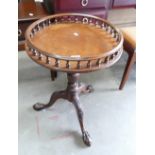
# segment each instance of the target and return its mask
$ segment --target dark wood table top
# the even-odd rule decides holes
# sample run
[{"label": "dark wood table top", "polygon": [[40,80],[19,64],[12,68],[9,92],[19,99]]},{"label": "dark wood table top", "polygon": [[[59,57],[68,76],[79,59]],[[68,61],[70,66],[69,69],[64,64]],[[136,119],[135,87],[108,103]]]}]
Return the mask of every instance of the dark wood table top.
[{"label": "dark wood table top", "polygon": [[97,28],[94,26],[90,26],[79,23],[61,23],[63,24],[58,24],[49,26],[44,29],[36,34],[32,39],[32,43],[41,50],[46,52],[50,54],[54,54],[62,56],[71,56],[69,57],[75,56],[84,57],[95,56],[99,54],[108,52],[111,50],[118,44],[115,39],[104,30]]},{"label": "dark wood table top", "polygon": [[108,67],[115,63],[120,57],[122,53],[123,36],[122,36],[121,32],[108,22],[107,21],[97,17],[89,15],[73,13],[68,14],[59,14],[51,16],[46,17],[40,20],[33,23],[28,29],[26,33],[26,41],[27,51],[29,55],[33,60],[42,65],[48,68],[56,70],[74,72],[86,72],[96,70],[101,68]]}]

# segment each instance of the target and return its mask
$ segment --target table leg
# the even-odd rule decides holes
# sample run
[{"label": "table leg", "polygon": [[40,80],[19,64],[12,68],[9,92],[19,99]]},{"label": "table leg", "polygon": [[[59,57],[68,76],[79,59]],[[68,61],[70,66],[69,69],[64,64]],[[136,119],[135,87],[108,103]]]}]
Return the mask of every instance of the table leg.
[{"label": "table leg", "polygon": [[74,104],[77,114],[80,126],[82,134],[82,136],[84,143],[88,146],[90,146],[92,141],[89,134],[86,130],[84,126],[84,125],[83,121],[84,123],[83,119],[84,115],[82,108],[80,104],[79,99],[80,98],[76,97],[74,98],[72,103]]},{"label": "table leg", "polygon": [[66,99],[66,91],[57,91],[59,92],[54,92],[51,96],[50,101],[46,104],[41,103],[37,103],[33,106],[34,110],[38,111],[42,110],[46,108],[48,108],[53,105],[56,101],[57,100],[61,98]]},{"label": "table leg", "polygon": [[54,81],[57,77],[57,71],[50,70],[51,76],[51,80]]},{"label": "table leg", "polygon": [[81,130],[84,143],[88,146],[92,145],[91,144],[91,140],[92,141],[89,134],[86,130],[84,126],[83,119],[83,114],[84,116],[83,112],[79,99],[79,94],[83,93],[87,93],[92,92],[93,89],[92,86],[83,84],[79,84],[79,78],[80,74],[78,73],[74,73],[76,74],[67,74],[68,80],[68,85],[66,90],[68,95],[68,100],[73,103],[73,104],[75,107],[77,114],[80,125]]},{"label": "table leg", "polygon": [[91,144],[91,139],[89,134],[85,128],[84,126],[83,119],[83,112],[79,99],[79,94],[84,93],[89,93],[93,91],[93,89],[91,85],[87,85],[79,83],[79,78],[80,74],[78,73],[68,73],[67,76],[68,80],[68,84],[66,90],[65,90],[54,92],[51,96],[49,103],[46,104],[38,103],[33,106],[34,109],[38,111],[49,107],[53,105],[59,98],[62,98],[67,100],[71,102],[74,106],[76,110],[78,118],[80,125],[81,130],[84,143],[88,146],[92,145]]}]

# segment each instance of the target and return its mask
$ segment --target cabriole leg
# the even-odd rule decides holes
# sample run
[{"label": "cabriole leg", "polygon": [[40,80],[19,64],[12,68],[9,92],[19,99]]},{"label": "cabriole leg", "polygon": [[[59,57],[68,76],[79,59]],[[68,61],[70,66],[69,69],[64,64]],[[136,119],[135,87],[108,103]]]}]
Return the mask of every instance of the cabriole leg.
[{"label": "cabriole leg", "polygon": [[32,107],[36,110],[39,111],[43,109],[48,108],[54,104],[59,98],[62,98],[67,100],[71,102],[75,107],[79,122],[82,134],[82,136],[84,143],[88,146],[92,145],[91,144],[91,139],[88,132],[86,130],[84,126],[83,115],[83,111],[80,104],[79,98],[79,94],[83,93],[87,93],[92,92],[93,89],[92,88],[90,85],[81,84],[80,85],[78,80],[80,75],[79,73],[73,73],[75,74],[69,73],[67,75],[68,80],[68,84],[66,90],[54,92],[51,96],[49,103],[45,104],[39,103],[36,104]]},{"label": "cabriole leg", "polygon": [[91,144],[91,139],[89,134],[86,130],[84,126],[84,122],[83,119],[84,115],[81,105],[80,106],[79,95],[81,93],[85,93],[90,91],[92,89],[89,89],[90,87],[86,85],[82,84],[83,85],[79,85],[79,80],[78,82],[80,74],[76,73],[74,74],[68,74],[68,86],[66,91],[67,91],[68,96],[68,100],[74,104],[77,114],[81,130],[82,134],[82,136],[84,143],[88,146],[92,145]]},{"label": "cabriole leg", "polygon": [[75,97],[73,103],[75,107],[77,114],[81,130],[82,134],[82,136],[84,143],[88,146],[90,146],[92,141],[89,134],[86,130],[84,126],[84,114],[82,108],[80,104],[79,99],[78,97]]},{"label": "cabriole leg", "polygon": [[57,99],[62,98],[66,99],[66,91],[57,91],[59,92],[54,92],[51,96],[50,101],[46,104],[41,103],[37,103],[33,106],[34,110],[35,110],[39,111],[44,109],[47,108],[51,107],[56,101]]}]

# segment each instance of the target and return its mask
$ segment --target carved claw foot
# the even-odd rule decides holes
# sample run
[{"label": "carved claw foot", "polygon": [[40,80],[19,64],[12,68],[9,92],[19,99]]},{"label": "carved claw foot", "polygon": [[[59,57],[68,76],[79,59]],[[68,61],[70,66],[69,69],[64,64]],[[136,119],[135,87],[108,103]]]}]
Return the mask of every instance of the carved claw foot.
[{"label": "carved claw foot", "polygon": [[83,137],[83,141],[87,146],[91,146],[92,141],[88,132],[86,131],[83,132],[83,136],[82,139]]},{"label": "carved claw foot", "polygon": [[92,85],[87,85],[86,88],[87,92],[90,93],[94,91],[94,87],[93,89]]},{"label": "carved claw foot", "polygon": [[44,109],[47,108],[51,107],[55,102],[57,99],[62,98],[66,99],[66,91],[57,91],[59,92],[54,92],[51,96],[49,103],[45,104],[41,103],[36,103],[33,107],[34,110],[39,111]]},{"label": "carved claw foot", "polygon": [[90,93],[94,91],[94,87],[93,89],[92,85],[86,85],[84,84],[82,85],[83,84],[79,85],[79,92],[82,93],[87,94],[85,93]]},{"label": "carved claw foot", "polygon": [[37,104],[33,105],[33,109],[37,111],[39,111],[44,109],[48,106],[46,104],[40,103],[35,103]]}]

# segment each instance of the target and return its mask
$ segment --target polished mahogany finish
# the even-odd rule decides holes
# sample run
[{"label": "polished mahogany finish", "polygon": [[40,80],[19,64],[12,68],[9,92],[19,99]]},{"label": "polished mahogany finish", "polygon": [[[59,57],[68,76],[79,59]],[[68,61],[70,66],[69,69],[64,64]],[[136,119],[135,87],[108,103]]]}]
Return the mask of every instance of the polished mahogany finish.
[{"label": "polished mahogany finish", "polygon": [[113,8],[119,7],[123,7],[136,6],[136,0],[113,0]]},{"label": "polished mahogany finish", "polygon": [[71,0],[65,0],[65,4],[63,0],[56,0],[55,2],[54,0],[55,6],[55,10],[58,11],[68,11],[75,10],[73,11],[78,10],[87,9],[102,8],[107,9],[109,4],[110,3],[106,0],[94,0],[96,1],[92,0],[73,0],[75,1]]},{"label": "polished mahogany finish", "polygon": [[18,7],[18,20],[19,22],[24,21],[28,21],[32,20],[34,21],[46,16],[49,15],[45,9],[44,8],[42,4],[43,3],[38,2],[34,2],[34,0],[33,0],[29,2],[22,2],[24,1],[19,2]]},{"label": "polished mahogany finish", "polygon": [[[104,19],[107,19],[108,15],[108,10],[107,10],[104,8],[96,8],[92,9],[87,9],[79,10],[75,10],[76,13],[80,13],[94,15],[100,17]],[[55,13],[62,13],[71,12],[75,12],[73,11],[58,11]]]},{"label": "polished mahogany finish", "polygon": [[35,21],[39,19],[48,15],[49,15],[45,9],[44,8],[42,4],[43,3],[38,2],[34,2],[34,0],[21,0],[18,4],[18,50],[21,51],[19,50],[24,50],[25,48],[24,49],[25,40],[24,42],[25,38],[25,32],[28,26],[34,22]]},{"label": "polished mahogany finish", "polygon": [[108,10],[110,3],[110,1],[108,0],[64,0],[44,0],[44,4],[47,9],[51,13],[63,13],[70,12],[83,13],[98,16],[106,19],[108,14]]},{"label": "polished mahogany finish", "polygon": [[[74,57],[78,56],[83,57],[95,56],[104,53],[113,49],[117,44],[117,43],[114,38],[111,37],[105,30],[99,29],[94,26],[88,27],[89,26],[81,23],[74,24],[76,23],[61,23],[59,24],[51,25],[37,33],[36,34],[31,40],[31,42],[41,50],[48,52],[50,54],[54,54],[64,56]],[[60,45],[61,42],[61,47]]]},{"label": "polished mahogany finish", "polygon": [[[111,66],[115,62],[120,58],[122,51],[122,44],[123,40],[122,37],[121,32],[112,25],[106,21],[100,18],[94,16],[88,15],[84,15],[72,13],[68,14],[60,14],[47,17],[44,18],[35,22],[28,28],[26,33],[27,49],[29,55],[33,60],[42,65],[53,70],[61,71],[78,72],[87,72]],[[64,27],[66,24],[67,27],[72,25],[76,30],[75,32],[71,32],[75,34],[70,34],[71,31],[65,31]],[[93,39],[95,43],[97,43],[98,48],[92,43]],[[79,41],[78,37],[83,37],[83,41]],[[76,35],[80,35],[77,32],[81,33],[81,35],[77,37]],[[49,33],[50,29],[54,32]],[[82,50],[78,49],[81,45]],[[96,40],[94,37],[96,32]],[[77,28],[77,25],[80,25],[80,27]],[[50,46],[53,45],[54,49]],[[59,46],[61,42],[62,46]],[[72,24],[70,23],[74,23],[74,26]],[[66,35],[61,35],[61,33]],[[50,33],[52,35],[50,38]],[[76,40],[73,39],[74,36]],[[100,39],[103,37],[105,39]],[[63,50],[65,52],[62,54]],[[59,27],[59,30],[56,29]],[[85,44],[83,44],[84,40]],[[70,37],[67,36],[70,35]]]},{"label": "polished mahogany finish", "polygon": [[82,93],[88,93],[93,91],[92,85],[86,85],[79,82],[80,73],[84,73],[93,71],[108,67],[114,64],[121,56],[123,49],[123,37],[121,32],[108,22],[101,18],[89,15],[84,14],[70,13],[64,14],[58,14],[51,16],[46,17],[33,23],[26,31],[26,50],[31,59],[37,63],[55,71],[62,71],[67,73],[68,82],[66,90],[58,91],[54,92],[51,96],[49,103],[46,104],[38,103],[33,106],[34,109],[38,111],[49,107],[53,105],[56,101],[58,99],[62,98],[67,100],[72,103],[75,107],[81,128],[82,136],[84,143],[89,146],[91,145],[91,138],[84,125],[83,116],[83,111],[79,99],[79,95]]}]

